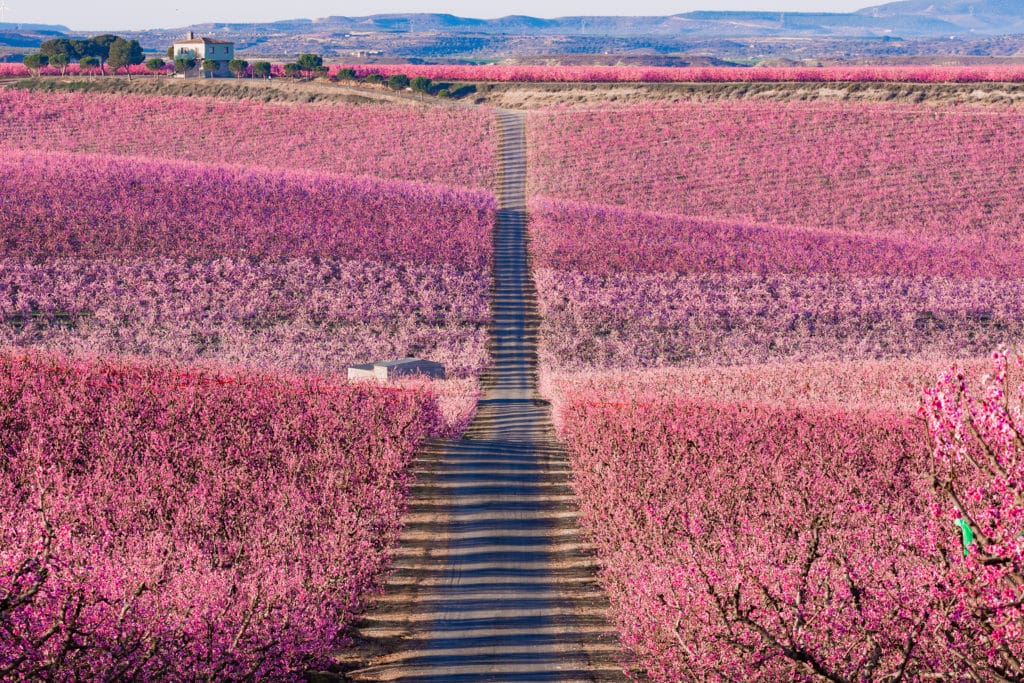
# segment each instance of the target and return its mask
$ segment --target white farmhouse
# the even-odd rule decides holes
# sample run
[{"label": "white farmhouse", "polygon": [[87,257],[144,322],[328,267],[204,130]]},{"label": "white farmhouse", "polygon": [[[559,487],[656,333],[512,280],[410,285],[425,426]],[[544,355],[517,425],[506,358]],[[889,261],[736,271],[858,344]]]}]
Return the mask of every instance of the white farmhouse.
[{"label": "white farmhouse", "polygon": [[[196,73],[218,77],[231,76],[228,66],[229,62],[234,59],[234,42],[201,37],[197,38],[193,32],[189,32],[187,38],[173,43],[173,59],[192,58],[197,62]],[[201,72],[203,60],[211,60],[217,63],[217,69],[212,72]]]}]

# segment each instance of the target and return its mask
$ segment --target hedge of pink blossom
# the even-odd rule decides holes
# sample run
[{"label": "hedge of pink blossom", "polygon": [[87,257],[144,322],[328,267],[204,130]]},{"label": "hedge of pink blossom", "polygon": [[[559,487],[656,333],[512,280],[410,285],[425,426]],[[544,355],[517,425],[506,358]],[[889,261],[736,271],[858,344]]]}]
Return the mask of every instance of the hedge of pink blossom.
[{"label": "hedge of pink blossom", "polygon": [[898,358],[924,354],[949,358],[984,354],[1001,343],[1012,343],[1024,337],[1024,280],[965,279],[882,276],[718,274],[628,273],[606,276],[539,268],[536,275],[540,311],[542,315],[540,352],[542,364],[552,372],[604,369],[634,369],[664,366],[697,366],[730,365],[784,361],[823,361]]},{"label": "hedge of pink blossom", "polygon": [[[73,76],[97,76],[112,75],[113,71],[105,65],[102,70],[99,66],[83,69],[76,63],[72,63],[63,68],[48,66],[38,69],[39,75],[52,76],[68,75]],[[36,70],[29,70],[23,63],[5,62],[0,64],[0,77],[9,78],[24,78],[35,75]],[[132,75],[150,75],[154,73],[146,68],[144,64],[131,65],[128,69]],[[173,64],[169,64],[159,72],[165,74],[173,72]],[[118,74],[122,75],[126,72],[124,66],[118,70]]]},{"label": "hedge of pink blossom", "polygon": [[[542,393],[554,399],[553,413],[557,423],[561,422],[562,406],[577,396],[586,395],[588,401],[617,403],[624,396],[636,394],[665,403],[680,400],[703,403],[756,404],[806,408],[832,407],[877,413],[892,412],[913,416],[921,404],[921,388],[934,383],[936,377],[949,368],[952,359],[940,355],[881,360],[847,360],[827,362],[783,362],[763,364],[666,367],[650,369],[543,372],[540,376]],[[985,356],[959,358],[957,365],[970,376],[981,376],[991,365]]]},{"label": "hedge of pink blossom", "polygon": [[907,276],[998,278],[1021,278],[1024,274],[1024,261],[1018,257],[1024,241],[1020,236],[1013,240],[953,232],[924,240],[911,235],[782,226],[664,213],[642,212],[623,207],[541,199],[531,201],[532,249],[537,266],[608,276],[623,272],[726,273],[795,274],[825,274],[856,276],[878,276],[898,273]]},{"label": "hedge of pink blossom", "polygon": [[73,93],[51,94],[0,90],[0,147],[190,160],[208,164],[226,164],[358,175],[481,189],[493,187],[497,144],[493,112],[480,108],[421,107],[390,104],[277,104],[242,100]]},{"label": "hedge of pink blossom", "polygon": [[486,364],[487,293],[489,284],[486,271],[461,269],[445,264],[382,263],[370,260],[291,258],[280,260],[236,258],[62,258],[37,261],[30,258],[0,257],[0,344],[75,354],[144,356],[191,363],[214,362],[298,371],[343,372],[347,365],[417,354],[444,363],[449,377],[475,378]]},{"label": "hedge of pink blossom", "polygon": [[1016,143],[1024,130],[1024,113],[1014,108],[928,107],[866,103],[781,103],[750,101],[723,101],[706,103],[651,104],[595,109],[546,110],[530,112],[530,155],[531,192],[536,196],[604,204],[704,218],[729,218],[740,222],[858,232],[876,232],[928,239],[949,235],[1005,241],[1019,249],[1024,220],[1019,209],[1019,175],[1024,169],[1024,147]]},{"label": "hedge of pink blossom", "polygon": [[[332,65],[329,70],[334,73],[343,68],[352,68],[361,76],[372,73],[387,76],[400,73],[412,77],[423,76],[435,79],[482,81],[560,82],[779,82],[835,82],[839,81],[929,83],[1019,82],[1024,81],[1024,68],[1013,65],[959,66],[859,66],[855,65],[823,67],[633,67],[611,66],[467,65],[358,64],[354,65]],[[26,77],[30,75],[24,64],[0,64],[0,77]],[[59,75],[61,71],[51,66],[42,69],[43,75]],[[132,67],[132,73],[142,75],[151,73],[141,65]],[[76,75],[79,71],[77,65],[70,65],[65,71]],[[98,69],[88,75],[99,74]]]},{"label": "hedge of pink blossom", "polygon": [[489,231],[496,207],[493,196],[484,192],[296,171],[277,171],[106,156],[9,151],[0,160],[0,241],[7,255],[38,258],[43,256],[280,257],[298,256],[448,263],[465,269],[486,269],[490,262]]},{"label": "hedge of pink blossom", "polygon": [[[927,444],[916,421],[899,413],[658,399],[624,391],[615,403],[591,402],[586,394],[573,395],[563,412],[564,429],[584,526],[596,543],[620,636],[651,680],[849,681],[916,680],[931,672],[957,673],[960,668],[937,637],[944,616],[932,604],[932,589],[942,578],[936,543],[941,534],[927,512],[933,498],[921,475],[927,460]],[[960,541],[949,531],[947,542],[953,548]]]},{"label": "hedge of pink blossom", "polygon": [[513,65],[462,65],[359,64],[331,66],[333,74],[342,68],[351,68],[360,76],[375,73],[385,76],[401,73],[411,77],[422,76],[438,80],[549,82],[838,82],[842,81],[928,83],[1019,82],[1024,81],[1024,68],[1018,65],[958,66],[861,66],[855,65],[823,67],[658,67]]},{"label": "hedge of pink blossom", "polygon": [[329,379],[139,365],[0,353],[0,590],[0,679],[22,680],[304,680],[303,671],[328,666],[330,654],[349,642],[345,631],[380,585],[399,527],[414,449],[441,425],[430,393],[332,384]]},{"label": "hedge of pink blossom", "polygon": [[[548,377],[548,390],[558,394],[556,417],[567,443],[585,527],[597,546],[620,635],[650,680],[874,681],[879,680],[1018,680],[1024,672],[1022,589],[1024,574],[1024,469],[1024,362],[1000,350],[991,363],[976,357],[935,378],[940,359],[712,368],[651,373]],[[975,390],[974,380],[989,366],[994,369]],[[913,418],[917,405],[929,428]]]},{"label": "hedge of pink blossom", "polygon": [[493,197],[480,192],[304,172],[252,170],[177,162],[11,151],[0,162],[0,242],[5,248],[0,275],[0,344],[70,353],[156,357],[178,362],[225,363],[298,371],[343,372],[346,365],[409,355],[425,356],[444,363],[451,380],[436,387],[454,430],[467,422],[476,399],[475,378],[484,367]]}]

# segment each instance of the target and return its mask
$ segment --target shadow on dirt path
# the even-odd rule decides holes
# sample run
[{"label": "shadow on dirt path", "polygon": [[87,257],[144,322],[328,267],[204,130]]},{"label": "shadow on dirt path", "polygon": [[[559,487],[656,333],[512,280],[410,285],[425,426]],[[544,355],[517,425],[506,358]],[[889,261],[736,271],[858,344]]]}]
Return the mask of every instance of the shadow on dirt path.
[{"label": "shadow on dirt path", "polygon": [[489,344],[491,367],[484,378],[485,394],[474,421],[461,441],[435,442],[418,460],[417,480],[394,574],[380,602],[369,613],[359,629],[366,665],[348,675],[359,681],[623,681],[616,638],[606,622],[607,603],[594,578],[596,567],[577,527],[575,503],[568,482],[568,463],[554,435],[548,404],[539,397],[536,387],[538,315],[527,250],[525,190],[526,167],[525,116],[519,112],[501,112],[499,213],[494,235],[495,263],[491,295],[492,321]]}]

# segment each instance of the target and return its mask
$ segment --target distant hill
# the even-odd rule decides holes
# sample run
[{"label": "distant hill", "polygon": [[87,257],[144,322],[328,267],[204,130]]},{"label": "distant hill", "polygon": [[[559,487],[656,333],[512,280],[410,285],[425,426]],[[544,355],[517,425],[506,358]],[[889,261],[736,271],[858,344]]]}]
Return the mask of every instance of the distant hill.
[{"label": "distant hill", "polygon": [[375,32],[542,36],[652,36],[731,37],[754,36],[863,37],[876,36],[921,37],[951,35],[1024,33],[1024,0],[904,0],[848,13],[697,11],[667,16],[573,16],[548,19],[517,15],[491,19],[469,18],[437,13],[380,14],[360,17],[332,16],[319,19],[295,19],[262,24],[202,24],[184,28],[199,31],[265,33],[293,32],[302,34]]},{"label": "distant hill", "polygon": [[72,33],[72,30],[65,26],[61,25],[38,24],[26,23],[0,22],[0,31],[5,32],[32,33],[55,35],[63,35]]},{"label": "distant hill", "polygon": [[956,27],[959,32],[968,31],[973,33],[1002,34],[1024,33],[1024,3],[1020,0],[903,0],[861,10],[856,14],[884,21],[896,18],[908,18],[913,17],[945,22]]},{"label": "distant hill", "polygon": [[0,26],[0,61],[20,60],[20,56],[37,48],[46,40],[56,37],[63,37],[71,32],[66,26],[41,24],[18,24],[4,21]]},{"label": "distant hill", "polygon": [[488,20],[459,17],[448,14],[385,14],[362,17],[331,16],[322,19],[276,22],[272,25],[279,30],[325,31],[377,31],[415,33],[467,33],[487,35],[570,36],[590,35],[595,36],[658,36],[677,35],[704,36],[835,35],[839,36],[934,35],[959,31],[959,27],[942,18],[915,14],[889,14],[876,16],[871,14],[700,11],[668,16],[574,16],[546,19],[524,16],[510,16]]}]

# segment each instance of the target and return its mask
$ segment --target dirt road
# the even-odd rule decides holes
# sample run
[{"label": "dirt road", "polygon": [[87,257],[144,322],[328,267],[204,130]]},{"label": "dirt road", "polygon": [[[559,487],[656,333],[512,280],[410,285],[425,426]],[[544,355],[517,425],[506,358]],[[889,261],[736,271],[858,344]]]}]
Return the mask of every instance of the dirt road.
[{"label": "dirt road", "polygon": [[409,523],[396,564],[398,568],[380,605],[370,613],[360,633],[369,648],[377,650],[367,666],[350,674],[355,680],[452,681],[572,681],[623,680],[614,638],[605,619],[606,603],[594,580],[595,568],[578,531],[565,456],[555,439],[548,406],[536,391],[536,343],[538,319],[527,253],[525,191],[525,116],[521,113],[501,112],[501,166],[499,216],[494,235],[495,265],[492,291],[491,368],[484,379],[485,393],[476,417],[462,441],[436,443],[419,462],[419,483],[413,492]]}]

